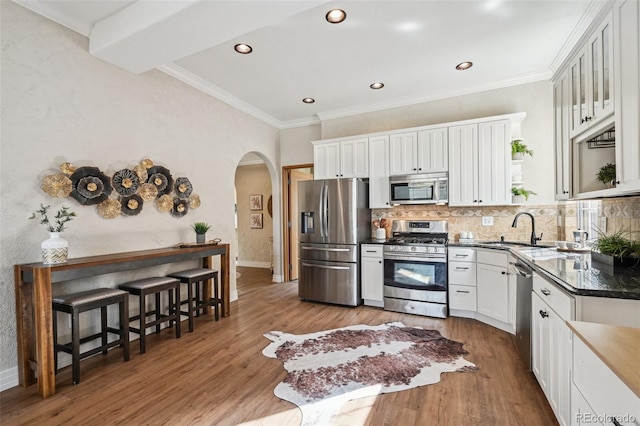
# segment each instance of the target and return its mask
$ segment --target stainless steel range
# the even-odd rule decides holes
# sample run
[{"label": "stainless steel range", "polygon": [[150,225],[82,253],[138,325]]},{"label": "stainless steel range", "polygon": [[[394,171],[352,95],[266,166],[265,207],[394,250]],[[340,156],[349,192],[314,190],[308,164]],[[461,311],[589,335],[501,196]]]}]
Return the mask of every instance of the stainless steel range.
[{"label": "stainless steel range", "polygon": [[417,221],[395,220],[392,227],[392,236],[383,248],[384,270],[384,310],[408,313],[444,318],[448,316],[447,293],[447,257],[448,221]]}]

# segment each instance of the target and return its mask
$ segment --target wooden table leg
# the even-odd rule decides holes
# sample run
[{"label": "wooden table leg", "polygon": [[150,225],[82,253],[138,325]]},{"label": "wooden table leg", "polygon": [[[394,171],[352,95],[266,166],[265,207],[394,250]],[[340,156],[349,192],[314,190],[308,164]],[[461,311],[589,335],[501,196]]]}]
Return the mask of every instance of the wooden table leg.
[{"label": "wooden table leg", "polygon": [[230,314],[230,280],[229,276],[230,264],[230,248],[229,244],[225,244],[225,252],[221,256],[221,281],[220,285],[221,289],[220,296],[222,300],[222,304],[221,315],[224,317],[228,317]]},{"label": "wooden table leg", "polygon": [[23,387],[27,387],[36,383],[35,373],[30,367],[29,360],[34,358],[35,351],[34,344],[33,321],[33,284],[22,282],[22,269],[18,264],[14,268],[15,295],[16,313],[16,325],[18,365],[18,376],[19,384]]},{"label": "wooden table leg", "polygon": [[55,394],[55,381],[54,358],[53,340],[52,313],[51,268],[40,268],[34,270],[33,277],[34,282],[33,287],[33,310],[34,316],[37,371],[38,375],[37,379],[38,383],[39,393],[44,399]]}]

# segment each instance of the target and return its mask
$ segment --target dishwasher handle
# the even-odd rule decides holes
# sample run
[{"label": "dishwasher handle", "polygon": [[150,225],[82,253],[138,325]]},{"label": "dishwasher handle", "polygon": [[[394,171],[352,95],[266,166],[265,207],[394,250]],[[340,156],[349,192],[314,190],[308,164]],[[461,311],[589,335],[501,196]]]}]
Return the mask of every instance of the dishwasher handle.
[{"label": "dishwasher handle", "polygon": [[514,267],[518,274],[524,278],[528,279],[532,277],[532,272],[534,271],[524,264],[519,262],[516,262],[511,264],[514,266]]}]

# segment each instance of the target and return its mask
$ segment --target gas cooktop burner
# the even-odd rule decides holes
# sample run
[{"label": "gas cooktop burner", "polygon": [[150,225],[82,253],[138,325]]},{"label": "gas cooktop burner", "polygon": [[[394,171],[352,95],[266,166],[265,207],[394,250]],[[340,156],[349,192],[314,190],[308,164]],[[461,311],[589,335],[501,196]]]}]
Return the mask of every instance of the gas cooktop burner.
[{"label": "gas cooktop burner", "polygon": [[447,243],[447,239],[443,237],[419,236],[410,236],[398,235],[389,239],[388,244],[423,244],[444,245]]}]

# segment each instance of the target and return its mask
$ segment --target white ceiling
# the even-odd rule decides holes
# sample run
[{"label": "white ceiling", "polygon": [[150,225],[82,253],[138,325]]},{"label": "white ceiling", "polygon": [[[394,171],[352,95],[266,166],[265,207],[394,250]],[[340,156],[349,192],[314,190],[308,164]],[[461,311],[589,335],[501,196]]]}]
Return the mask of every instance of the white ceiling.
[{"label": "white ceiling", "polygon": [[[378,110],[550,78],[591,20],[607,3],[601,0],[538,0],[310,1],[114,0],[13,0],[90,38],[90,54],[133,72],[140,73],[157,68],[280,128],[307,124],[325,119]],[[331,7],[339,7],[347,11],[347,18],[342,24],[329,24],[324,17]],[[247,43],[253,47],[253,54],[238,55],[233,48],[236,43]],[[475,66],[464,72],[455,70],[455,64],[471,60]],[[386,86],[380,90],[371,90],[369,84],[382,81]],[[304,97],[316,98],[315,104],[302,104]]]}]

